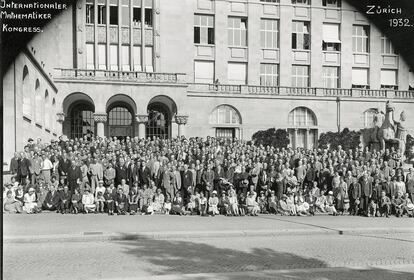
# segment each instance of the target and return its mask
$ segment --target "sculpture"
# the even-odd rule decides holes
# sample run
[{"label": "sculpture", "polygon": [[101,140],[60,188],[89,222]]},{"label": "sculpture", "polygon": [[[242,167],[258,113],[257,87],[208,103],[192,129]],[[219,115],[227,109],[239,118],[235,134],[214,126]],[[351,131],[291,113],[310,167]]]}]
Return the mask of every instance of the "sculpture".
[{"label": "sculpture", "polygon": [[380,128],[378,132],[378,139],[380,142],[381,150],[385,150],[387,143],[392,145],[397,143],[400,154],[404,156],[405,150],[405,145],[406,141],[407,133],[406,129],[404,125],[406,118],[405,111],[401,112],[399,122],[394,120],[394,115],[395,109],[391,101],[387,101],[386,106],[386,110],[385,119]]}]

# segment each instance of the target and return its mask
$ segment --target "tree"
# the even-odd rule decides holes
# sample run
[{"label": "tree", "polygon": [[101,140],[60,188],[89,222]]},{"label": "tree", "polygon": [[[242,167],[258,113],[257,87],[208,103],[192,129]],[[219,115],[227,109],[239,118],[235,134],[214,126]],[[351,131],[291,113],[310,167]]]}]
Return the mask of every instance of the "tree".
[{"label": "tree", "polygon": [[412,163],[414,163],[414,137],[412,135],[408,134],[407,136],[406,143],[406,148],[405,153],[407,161],[407,162]]},{"label": "tree", "polygon": [[257,132],[253,134],[252,139],[255,145],[274,146],[272,147],[281,148],[286,148],[290,142],[288,135],[288,132],[284,129],[280,129],[270,128],[270,129],[258,131]]},{"label": "tree", "polygon": [[358,148],[360,144],[360,139],[361,131],[351,131],[347,128],[344,128],[342,132],[332,132],[322,133],[318,141],[318,145],[322,148],[326,148],[337,149],[340,144],[344,150],[353,149]]}]

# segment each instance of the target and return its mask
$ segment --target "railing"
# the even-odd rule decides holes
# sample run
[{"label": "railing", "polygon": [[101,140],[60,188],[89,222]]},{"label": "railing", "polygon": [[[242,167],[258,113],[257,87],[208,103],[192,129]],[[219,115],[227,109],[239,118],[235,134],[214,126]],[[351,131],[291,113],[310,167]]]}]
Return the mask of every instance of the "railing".
[{"label": "railing", "polygon": [[300,87],[280,87],[280,92],[287,95],[306,96],[312,96],[316,95],[316,88]]},{"label": "railing", "polygon": [[407,99],[414,99],[414,91],[394,91],[394,98]]},{"label": "railing", "polygon": [[350,89],[329,88],[328,88],[321,88],[316,90],[322,90],[324,96],[329,96],[338,97],[345,96],[352,96],[352,90]]},{"label": "railing", "polygon": [[248,93],[251,94],[260,94],[279,95],[280,91],[279,92],[279,87],[269,86],[248,86]]},{"label": "railing", "polygon": [[139,82],[172,83],[185,83],[185,74],[179,73],[168,73],[148,72],[126,71],[104,70],[98,70],[76,69],[60,69],[61,73],[60,79],[61,78],[92,79],[97,80],[118,80]]},{"label": "railing", "polygon": [[219,84],[209,84],[209,91],[223,92],[230,93],[241,93],[241,85],[237,85]]},{"label": "railing", "polygon": [[363,89],[359,89],[360,95],[361,97],[374,98],[386,98],[387,96],[387,91],[385,90],[375,90]]}]

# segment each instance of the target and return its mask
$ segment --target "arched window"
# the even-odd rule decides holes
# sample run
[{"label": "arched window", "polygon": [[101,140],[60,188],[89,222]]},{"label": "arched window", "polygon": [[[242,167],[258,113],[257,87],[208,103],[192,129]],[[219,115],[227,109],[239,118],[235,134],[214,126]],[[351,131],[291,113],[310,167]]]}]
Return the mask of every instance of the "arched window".
[{"label": "arched window", "polygon": [[45,91],[44,109],[45,109],[44,113],[45,121],[44,123],[46,128],[50,129],[51,128],[50,125],[50,100],[48,90]]},{"label": "arched window", "polygon": [[25,65],[23,69],[22,84],[23,108],[23,115],[30,116],[32,115],[32,97],[31,90],[29,84],[29,76],[28,67]]},{"label": "arched window", "polygon": [[241,124],[241,118],[238,112],[232,107],[228,105],[220,105],[214,109],[210,116],[210,120],[212,124],[237,125]]},{"label": "arched window", "polygon": [[290,143],[293,148],[304,148],[311,149],[316,147],[317,139],[318,135],[317,124],[317,120],[315,115],[311,109],[304,107],[297,107],[290,112],[288,116],[288,122],[289,126],[288,131],[289,133]]},{"label": "arched window", "polygon": [[40,83],[38,79],[37,79],[35,83],[35,119],[36,123],[41,124],[42,124],[42,109],[44,104],[42,102],[42,97],[40,91]]},{"label": "arched window", "polygon": [[220,105],[213,110],[210,116],[210,123],[215,126],[215,136],[219,138],[230,138],[239,137],[240,131],[239,127],[242,122],[241,117],[238,111],[233,107],[229,105]]},{"label": "arched window", "polygon": [[374,127],[374,118],[378,111],[378,110],[374,108],[371,108],[367,110],[363,113],[363,122],[364,128],[369,128]]},{"label": "arched window", "polygon": [[119,138],[132,137],[134,132],[133,123],[133,116],[131,112],[127,107],[121,105],[117,105],[111,108],[108,113],[108,121],[109,135],[114,136]]}]

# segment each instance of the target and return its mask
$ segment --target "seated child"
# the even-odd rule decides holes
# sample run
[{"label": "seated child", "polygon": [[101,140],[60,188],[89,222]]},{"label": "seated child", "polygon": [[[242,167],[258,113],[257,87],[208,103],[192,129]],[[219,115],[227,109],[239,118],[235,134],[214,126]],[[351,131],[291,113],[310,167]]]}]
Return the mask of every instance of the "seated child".
[{"label": "seated child", "polygon": [[84,190],[84,193],[82,197],[82,201],[84,213],[87,214],[91,212],[95,212],[96,207],[93,194],[91,194],[88,188]]},{"label": "seated child", "polygon": [[79,190],[77,187],[74,191],[74,194],[72,194],[71,201],[71,212],[75,214],[79,214],[77,213],[81,210],[82,206],[81,202],[82,198],[79,192]]},{"label": "seated child", "polygon": [[257,214],[260,210],[259,204],[255,201],[254,196],[255,198],[254,192],[249,192],[248,196],[246,199],[246,204],[248,212],[251,216],[258,216],[258,214]]},{"label": "seated child", "polygon": [[167,198],[165,203],[164,204],[163,209],[165,214],[168,215],[169,215],[171,210],[171,205],[172,207],[171,202],[170,196],[171,195],[167,194]]},{"label": "seated child", "polygon": [[258,204],[260,208],[260,212],[264,214],[268,214],[267,207],[268,205],[266,197],[264,191],[262,191],[261,190],[260,195],[257,200]]},{"label": "seated child", "polygon": [[136,189],[132,187],[131,192],[128,196],[128,200],[129,208],[130,215],[135,215],[137,213],[138,209],[138,195],[136,193]]},{"label": "seated child", "polygon": [[148,197],[147,202],[143,207],[141,215],[153,215],[154,213],[153,205],[152,205],[153,203],[151,199],[149,198]]},{"label": "seated child", "polygon": [[6,198],[3,201],[3,211],[6,213],[20,213],[23,211],[21,202],[12,197],[12,191],[10,190],[8,190],[6,194]]},{"label": "seated child", "polygon": [[104,213],[104,208],[105,200],[103,192],[97,188],[96,200],[95,201],[97,212],[102,213]]},{"label": "seated child", "polygon": [[239,212],[241,216],[245,216],[247,208],[246,204],[246,200],[245,196],[243,192],[240,192],[238,200]]},{"label": "seated child", "polygon": [[217,191],[214,190],[212,193],[211,197],[209,199],[208,203],[209,209],[208,211],[210,215],[214,216],[219,214],[218,206],[219,202],[218,198],[217,197]]},{"label": "seated child", "polygon": [[118,216],[119,215],[124,215],[126,214],[127,198],[125,194],[123,193],[123,189],[122,187],[118,187],[118,192],[115,199],[115,204]]},{"label": "seated child", "polygon": [[239,216],[239,212],[238,205],[237,197],[234,191],[230,190],[229,191],[228,200],[229,206],[229,210],[231,215],[238,216]]},{"label": "seated child", "polygon": [[225,192],[223,191],[219,200],[218,208],[220,213],[220,214],[225,215],[230,215],[230,212],[228,199]]},{"label": "seated child", "polygon": [[207,198],[205,197],[203,192],[199,193],[200,197],[198,201],[199,201],[199,212],[201,216],[206,216],[207,208]]},{"label": "seated child", "polygon": [[109,184],[111,185],[106,189],[104,196],[108,211],[108,215],[114,215],[114,210],[116,194],[116,191],[113,184]]},{"label": "seated child", "polygon": [[67,185],[65,185],[64,188],[64,190],[58,193],[59,199],[59,207],[58,211],[62,213],[63,214],[65,214],[69,212],[69,207],[71,196],[71,194]]},{"label": "seated child", "polygon": [[368,207],[368,217],[375,217],[377,212],[377,205],[375,199],[370,199],[370,201]]}]

